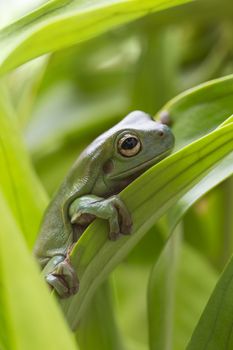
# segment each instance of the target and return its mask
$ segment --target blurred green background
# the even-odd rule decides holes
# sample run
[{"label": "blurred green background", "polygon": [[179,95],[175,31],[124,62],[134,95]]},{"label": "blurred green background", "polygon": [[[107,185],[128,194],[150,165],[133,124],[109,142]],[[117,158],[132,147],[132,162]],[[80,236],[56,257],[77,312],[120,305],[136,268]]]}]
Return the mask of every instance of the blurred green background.
[{"label": "blurred green background", "polygon": [[[33,164],[49,195],[53,194],[72,163],[82,149],[100,133],[108,128],[132,110],[140,109],[153,115],[169,100],[181,92],[205,81],[233,73],[233,5],[231,0],[203,0],[190,3],[154,14],[120,27],[96,38],[71,48],[41,57],[19,68],[4,79],[11,99],[18,115]],[[232,253],[233,243],[233,179],[229,178],[195,204],[184,217],[182,224],[177,228],[181,253],[179,269],[180,282],[177,288],[177,308],[182,311],[177,312],[174,332],[176,332],[174,349],[182,349],[188,338],[204,306],[218,276]],[[104,285],[105,289],[111,288],[113,296],[113,306],[120,329],[128,341],[129,349],[146,349],[148,340],[146,295],[151,269],[158,256],[166,238],[166,223],[162,221],[152,229],[122,264],[113,273],[109,284]],[[0,27],[44,1],[16,1],[0,2]],[[95,323],[91,323],[87,316],[82,326],[94,332]],[[187,283],[192,278],[192,287]],[[91,304],[92,313],[96,304]],[[96,312],[96,323],[100,314]],[[200,270],[205,277],[200,278]]]}]

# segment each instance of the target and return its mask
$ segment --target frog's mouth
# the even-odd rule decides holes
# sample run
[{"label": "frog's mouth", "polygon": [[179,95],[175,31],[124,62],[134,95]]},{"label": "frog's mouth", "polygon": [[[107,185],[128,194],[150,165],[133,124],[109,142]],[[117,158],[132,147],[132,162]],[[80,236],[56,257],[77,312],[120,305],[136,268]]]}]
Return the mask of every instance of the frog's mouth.
[{"label": "frog's mouth", "polygon": [[124,171],[109,177],[114,180],[117,179],[121,179],[127,177],[131,175],[135,175],[135,178],[140,175],[140,172],[142,172],[146,169],[155,164],[160,160],[161,160],[170,154],[172,150],[172,148],[169,149],[159,155],[148,160],[142,163],[135,167],[133,167]]}]

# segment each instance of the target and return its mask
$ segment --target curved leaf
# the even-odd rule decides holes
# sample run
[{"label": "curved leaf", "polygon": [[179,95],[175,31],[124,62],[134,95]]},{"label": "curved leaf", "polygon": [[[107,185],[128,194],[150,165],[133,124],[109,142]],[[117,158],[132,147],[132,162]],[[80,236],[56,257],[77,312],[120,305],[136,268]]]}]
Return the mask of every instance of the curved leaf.
[{"label": "curved leaf", "polygon": [[233,348],[233,336],[232,332],[233,326],[233,305],[232,301],[233,289],[233,258],[231,260],[223,273],[216,286],[196,328],[190,342],[187,347],[187,350],[218,350],[220,349],[229,350]]},{"label": "curved leaf", "polygon": [[[160,112],[156,116],[158,120],[164,113],[171,118],[173,124],[173,131],[176,137],[176,147],[177,149],[217,127],[221,123],[220,127],[228,124],[233,121],[233,116],[226,118],[233,112],[233,74],[225,77],[207,82],[185,92],[181,94],[166,104]],[[211,189],[230,176],[233,171],[233,154],[230,154],[220,163],[202,180],[191,189],[168,211],[170,228],[170,232],[175,228],[181,218],[187,211],[197,200]]]},{"label": "curved leaf", "polygon": [[232,114],[233,108],[233,75],[229,75],[222,78],[210,81],[188,90],[168,102],[156,116],[157,120],[158,119],[167,114],[173,123],[173,131],[176,137],[176,149],[178,149],[198,138],[203,136],[214,129],[227,118]]},{"label": "curved leaf", "polygon": [[40,275],[35,263],[29,253],[23,240],[22,234],[13,219],[0,191],[0,215],[1,219],[0,242],[0,344],[0,348],[6,350],[29,350],[33,349],[38,350],[44,349],[57,350],[61,350],[68,349],[73,350],[77,349],[72,335],[62,317],[62,315],[55,302],[51,297]]},{"label": "curved leaf", "polygon": [[81,350],[91,350],[95,349],[108,350],[124,350],[123,340],[117,327],[117,326],[113,311],[113,299],[111,293],[112,290],[108,282],[105,282],[97,291],[88,308],[81,322],[76,334],[77,340]]},{"label": "curved leaf", "polygon": [[[203,84],[180,95],[167,104],[163,110],[168,112],[174,123],[174,132],[177,138],[177,148],[198,137],[204,133],[212,129],[225,119],[227,115],[231,114],[233,110],[233,102],[232,98],[233,92],[233,77],[229,76]],[[230,176],[233,172],[233,154],[232,152],[220,162],[202,179],[196,184],[169,209],[167,213],[169,226],[168,235],[170,235],[189,208],[202,196],[211,189]],[[163,317],[172,311],[172,307],[166,303],[162,303],[158,300],[157,295],[150,292],[152,288],[150,285],[149,292],[149,307],[155,305],[156,304],[159,309],[158,313],[154,313],[149,310],[150,320],[149,326],[151,349],[159,348],[159,342],[166,343],[172,336],[169,330],[177,325],[170,320],[168,323]],[[171,254],[169,264],[165,265],[166,269],[161,270],[161,263],[156,262],[152,271],[151,280],[156,287],[159,269],[161,277],[166,283],[168,270],[176,267]],[[167,283],[164,287],[164,292],[171,296],[173,291]],[[221,127],[233,122],[232,115],[219,126]],[[167,259],[166,255],[169,248],[165,248],[161,258],[163,263]],[[158,317],[162,317],[163,321],[158,325]],[[172,244],[168,242],[170,249],[174,249]],[[168,336],[164,337],[165,331],[168,331]],[[186,334],[186,340],[190,333],[190,330]],[[196,296],[191,293],[190,298]]]},{"label": "curved leaf", "polygon": [[34,240],[38,230],[38,228],[42,213],[47,203],[47,198],[45,193],[33,170],[25,148],[23,143],[22,136],[20,133],[16,118],[9,102],[7,95],[2,88],[0,91],[0,127],[1,131],[0,136],[0,162],[1,166],[0,177],[0,189],[4,195],[12,212],[30,247],[34,244]]},{"label": "curved leaf", "polygon": [[233,123],[218,129],[169,157],[153,167],[136,180],[121,193],[121,197],[129,208],[134,222],[134,229],[132,235],[128,237],[123,237],[116,242],[110,242],[107,237],[107,224],[99,220],[89,227],[85,233],[77,243],[72,255],[72,260],[81,281],[79,293],[68,300],[60,302],[72,328],[74,329],[96,288],[110,272],[128,253],[138,242],[153,224],[157,220],[180,198],[192,187],[206,175],[220,160],[233,151]]},{"label": "curved leaf", "polygon": [[[184,349],[207,301],[213,287],[216,281],[216,274],[206,260],[193,249],[182,241],[182,237],[179,225],[168,241],[153,269],[151,275],[148,288],[148,308],[150,349],[157,350],[172,349],[177,350]],[[205,277],[200,279],[200,270]]]},{"label": "curved leaf", "polygon": [[[216,167],[208,173],[206,177],[203,179],[185,194],[181,199],[177,201],[176,205],[171,208],[168,213],[169,217],[170,231],[174,230],[175,227],[178,223],[182,217],[193,204],[200,198],[210,190],[226,179],[233,174],[233,154],[229,154],[229,155],[216,165]],[[219,126],[222,127],[233,122],[233,116],[231,116]]]},{"label": "curved leaf", "polygon": [[142,1],[138,0],[96,0],[92,1],[78,0],[54,0],[47,3],[36,10],[0,31],[0,73],[6,72],[28,61],[33,58],[51,51],[55,51],[75,44],[95,36],[119,25],[153,12],[189,1],[190,0],[146,0]]}]

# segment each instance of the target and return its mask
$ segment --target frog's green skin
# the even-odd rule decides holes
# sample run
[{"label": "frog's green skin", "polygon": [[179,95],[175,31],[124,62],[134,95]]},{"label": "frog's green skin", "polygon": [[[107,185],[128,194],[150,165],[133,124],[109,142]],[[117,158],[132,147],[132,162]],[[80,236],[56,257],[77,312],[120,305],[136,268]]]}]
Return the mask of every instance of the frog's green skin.
[{"label": "frog's green skin", "polygon": [[[78,280],[75,272],[69,260],[69,252],[73,244],[88,225],[96,216],[108,220],[110,231],[109,238],[115,240],[120,234],[129,234],[132,226],[130,215],[124,204],[116,195],[139,175],[151,166],[169,154],[173,148],[174,142],[173,134],[167,126],[152,120],[150,116],[140,111],[133,111],[119,123],[92,142],[77,159],[46,211],[35,248],[35,254],[44,270],[44,274],[47,281],[57,292],[62,297],[67,297],[77,292],[78,288]],[[130,149],[123,150],[122,142],[126,139],[127,144],[132,136],[137,138],[138,144]],[[124,154],[120,152],[133,152]]]}]

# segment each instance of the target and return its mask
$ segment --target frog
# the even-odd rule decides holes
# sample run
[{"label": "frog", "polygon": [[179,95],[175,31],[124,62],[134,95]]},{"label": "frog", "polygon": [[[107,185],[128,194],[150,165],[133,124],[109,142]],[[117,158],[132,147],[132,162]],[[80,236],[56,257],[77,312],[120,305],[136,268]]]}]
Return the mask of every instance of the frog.
[{"label": "frog", "polygon": [[171,130],[165,123],[157,122],[148,114],[139,110],[131,112],[114,126],[96,138],[77,158],[59,188],[54,195],[44,214],[39,233],[34,249],[34,253],[43,271],[44,278],[51,288],[62,298],[67,298],[77,293],[79,288],[79,280],[70,258],[71,253],[74,246],[88,226],[97,218],[108,221],[108,238],[113,241],[117,240],[123,235],[131,234],[133,226],[130,212],[125,204],[119,196],[120,192],[148,169],[170,154],[173,148],[175,139]]}]

